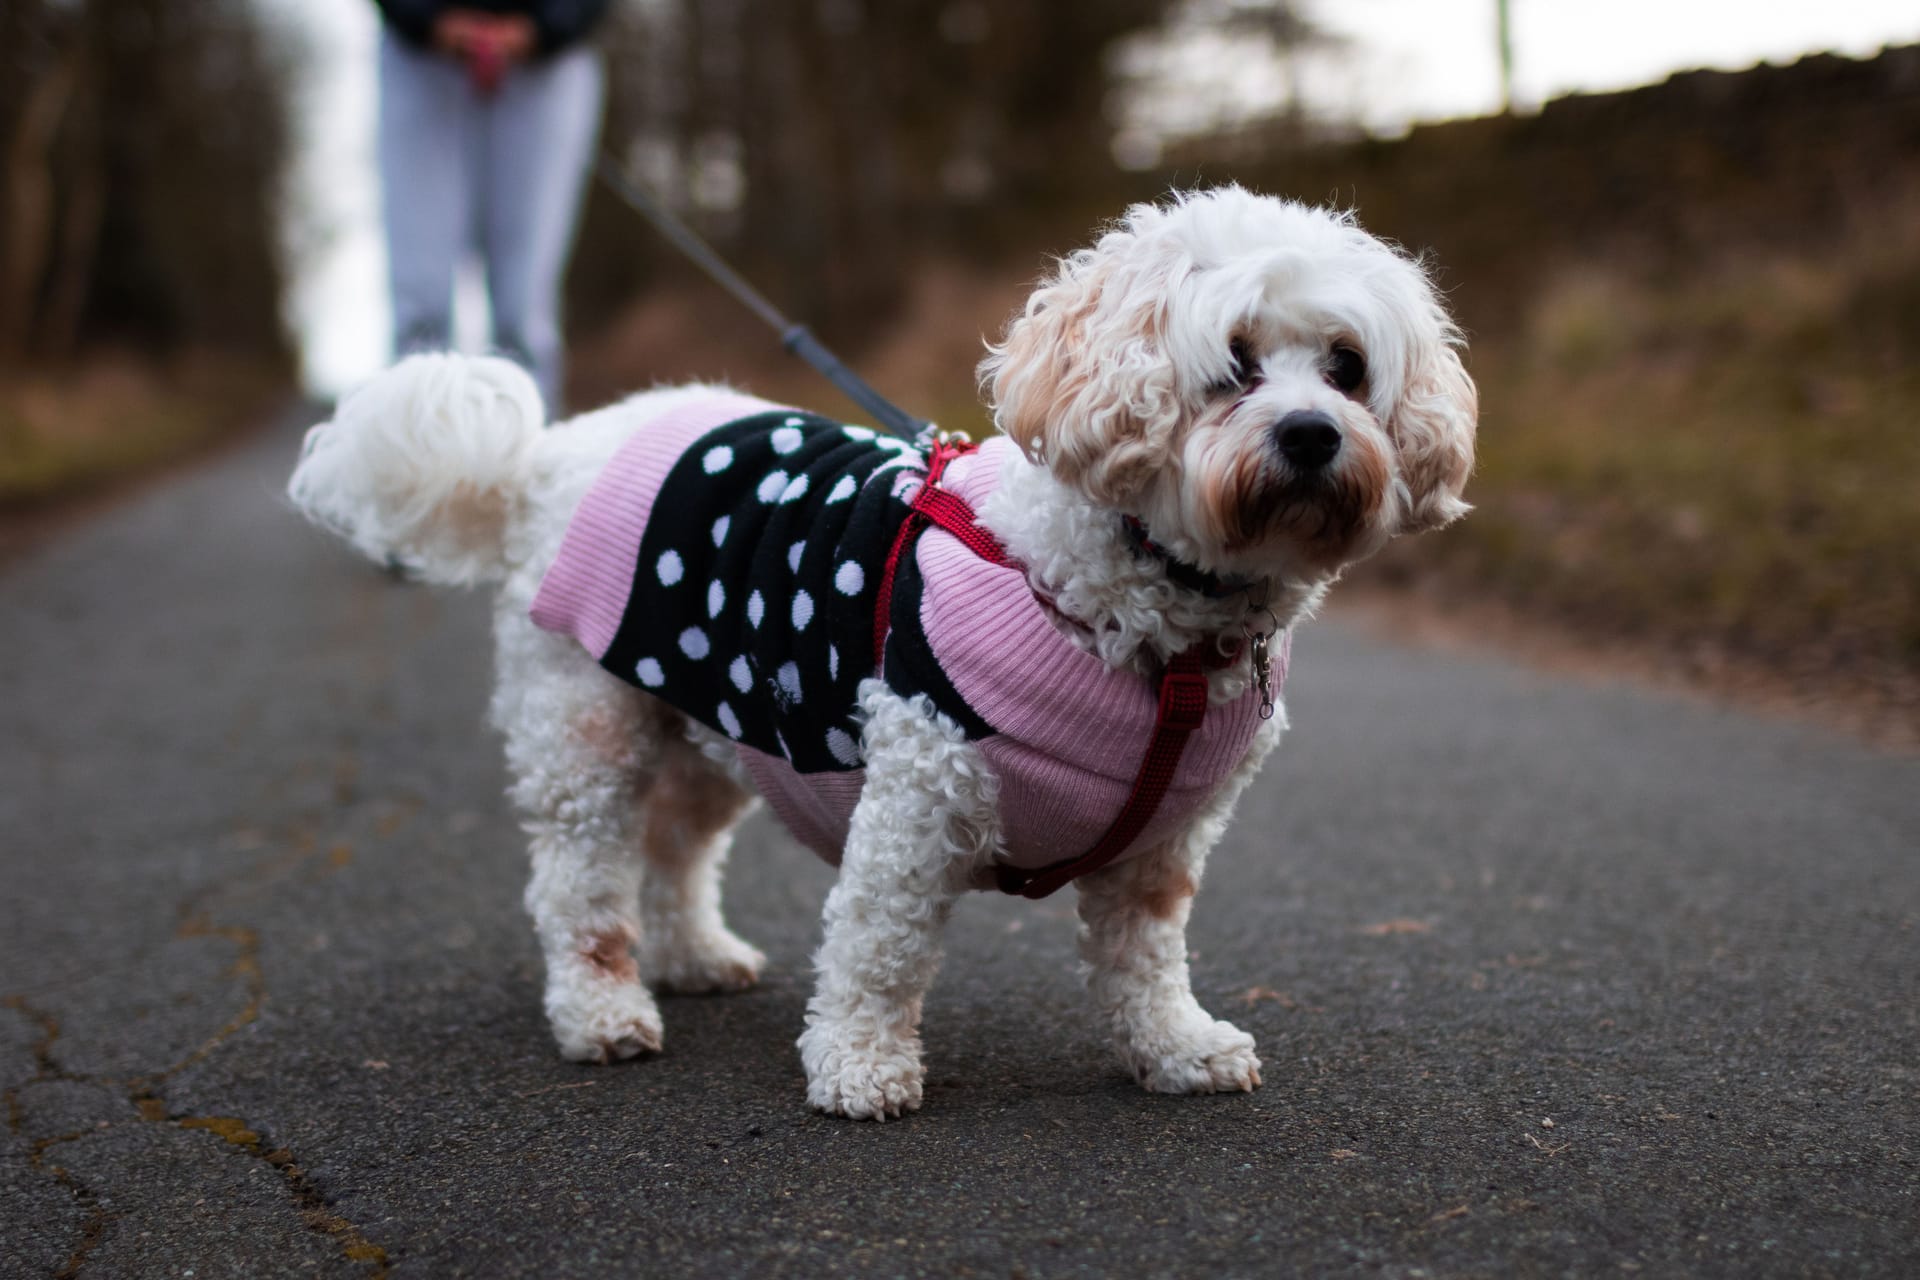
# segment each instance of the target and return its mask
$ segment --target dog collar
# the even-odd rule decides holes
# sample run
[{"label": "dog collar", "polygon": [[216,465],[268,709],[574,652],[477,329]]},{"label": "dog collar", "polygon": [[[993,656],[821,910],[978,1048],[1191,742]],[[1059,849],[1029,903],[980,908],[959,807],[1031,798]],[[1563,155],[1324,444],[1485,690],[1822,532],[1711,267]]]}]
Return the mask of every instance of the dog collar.
[{"label": "dog collar", "polygon": [[1220,575],[1177,558],[1164,547],[1152,540],[1144,523],[1134,516],[1122,514],[1121,520],[1129,545],[1137,557],[1151,557],[1159,560],[1168,576],[1174,583],[1212,599],[1222,599],[1246,590],[1257,580],[1247,577]]}]

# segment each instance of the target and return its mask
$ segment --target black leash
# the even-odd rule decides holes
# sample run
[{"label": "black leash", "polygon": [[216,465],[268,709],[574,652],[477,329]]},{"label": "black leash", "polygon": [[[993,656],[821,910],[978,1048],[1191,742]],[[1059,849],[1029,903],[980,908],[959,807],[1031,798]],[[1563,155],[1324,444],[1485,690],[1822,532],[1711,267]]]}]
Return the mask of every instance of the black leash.
[{"label": "black leash", "polygon": [[840,361],[803,325],[789,321],[714,251],[698,234],[638,186],[608,152],[601,152],[595,165],[600,176],[623,201],[650,222],[660,233],[707,274],[779,334],[782,347],[806,361],[894,435],[917,442],[933,438],[933,425],[900,410]]}]

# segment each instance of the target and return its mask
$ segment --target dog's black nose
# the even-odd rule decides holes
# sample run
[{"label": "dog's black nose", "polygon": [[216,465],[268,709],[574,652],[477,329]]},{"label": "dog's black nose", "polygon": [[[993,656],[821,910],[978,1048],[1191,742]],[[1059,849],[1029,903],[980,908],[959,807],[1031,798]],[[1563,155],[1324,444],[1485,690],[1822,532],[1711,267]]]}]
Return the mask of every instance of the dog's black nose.
[{"label": "dog's black nose", "polygon": [[1302,471],[1317,471],[1328,465],[1339,452],[1341,445],[1341,434],[1331,417],[1323,412],[1312,410],[1297,410],[1284,415],[1275,426],[1274,433],[1280,452],[1289,464]]}]

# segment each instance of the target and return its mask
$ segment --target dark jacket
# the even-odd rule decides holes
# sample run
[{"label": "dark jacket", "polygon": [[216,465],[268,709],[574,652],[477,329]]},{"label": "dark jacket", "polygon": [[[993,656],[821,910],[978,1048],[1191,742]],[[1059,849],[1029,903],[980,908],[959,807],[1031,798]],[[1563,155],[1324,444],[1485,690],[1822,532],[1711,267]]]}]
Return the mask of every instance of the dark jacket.
[{"label": "dark jacket", "polygon": [[586,38],[604,15],[610,0],[375,0],[390,27],[409,42],[423,48],[431,46],[434,19],[447,10],[461,8],[497,14],[526,14],[536,25],[539,52],[546,56]]}]

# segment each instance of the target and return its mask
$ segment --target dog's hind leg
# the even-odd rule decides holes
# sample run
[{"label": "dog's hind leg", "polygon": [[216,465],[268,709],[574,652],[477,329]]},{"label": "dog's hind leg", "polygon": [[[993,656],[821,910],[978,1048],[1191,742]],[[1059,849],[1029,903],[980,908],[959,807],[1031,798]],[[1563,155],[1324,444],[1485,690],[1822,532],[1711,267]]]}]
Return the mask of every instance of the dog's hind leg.
[{"label": "dog's hind leg", "polygon": [[640,891],[641,932],[638,950],[642,978],[657,989],[688,994],[744,990],[757,981],[765,956],[729,929],[721,912],[721,872],[738,823],[752,807],[752,797],[721,767],[685,740],[669,744],[648,798],[642,849],[646,868]]},{"label": "dog's hind leg", "polygon": [[1143,1085],[1156,1092],[1193,1093],[1251,1090],[1261,1084],[1253,1037],[1205,1012],[1191,992],[1185,927],[1206,856],[1224,830],[1241,793],[1279,737],[1278,725],[1261,731],[1251,752],[1189,828],[1166,844],[1077,880],[1081,923],[1080,952],[1090,967],[1089,989],[1108,1022],[1121,1057]]},{"label": "dog's hind leg", "polygon": [[923,998],[937,970],[939,934],[954,902],[998,844],[997,781],[978,751],[949,719],[934,712],[924,699],[903,699],[872,678],[862,685],[866,779],[852,818],[840,874],[825,906],[825,935],[815,958],[816,985],[799,1045],[808,1079],[808,1101],[822,1110],[856,1119],[895,1117],[921,1105],[923,1075],[918,1027]]},{"label": "dog's hind leg", "polygon": [[573,1060],[606,1062],[660,1049],[663,1030],[659,1012],[641,977],[631,949],[640,936],[639,894],[643,800],[660,765],[663,742],[684,732],[679,714],[621,683],[593,664],[573,641],[535,629],[521,606],[503,603],[496,613],[499,676],[492,703],[492,720],[505,733],[512,794],[530,841],[532,873],[524,898],[542,946],[546,969],[544,1008],[563,1056]]}]

